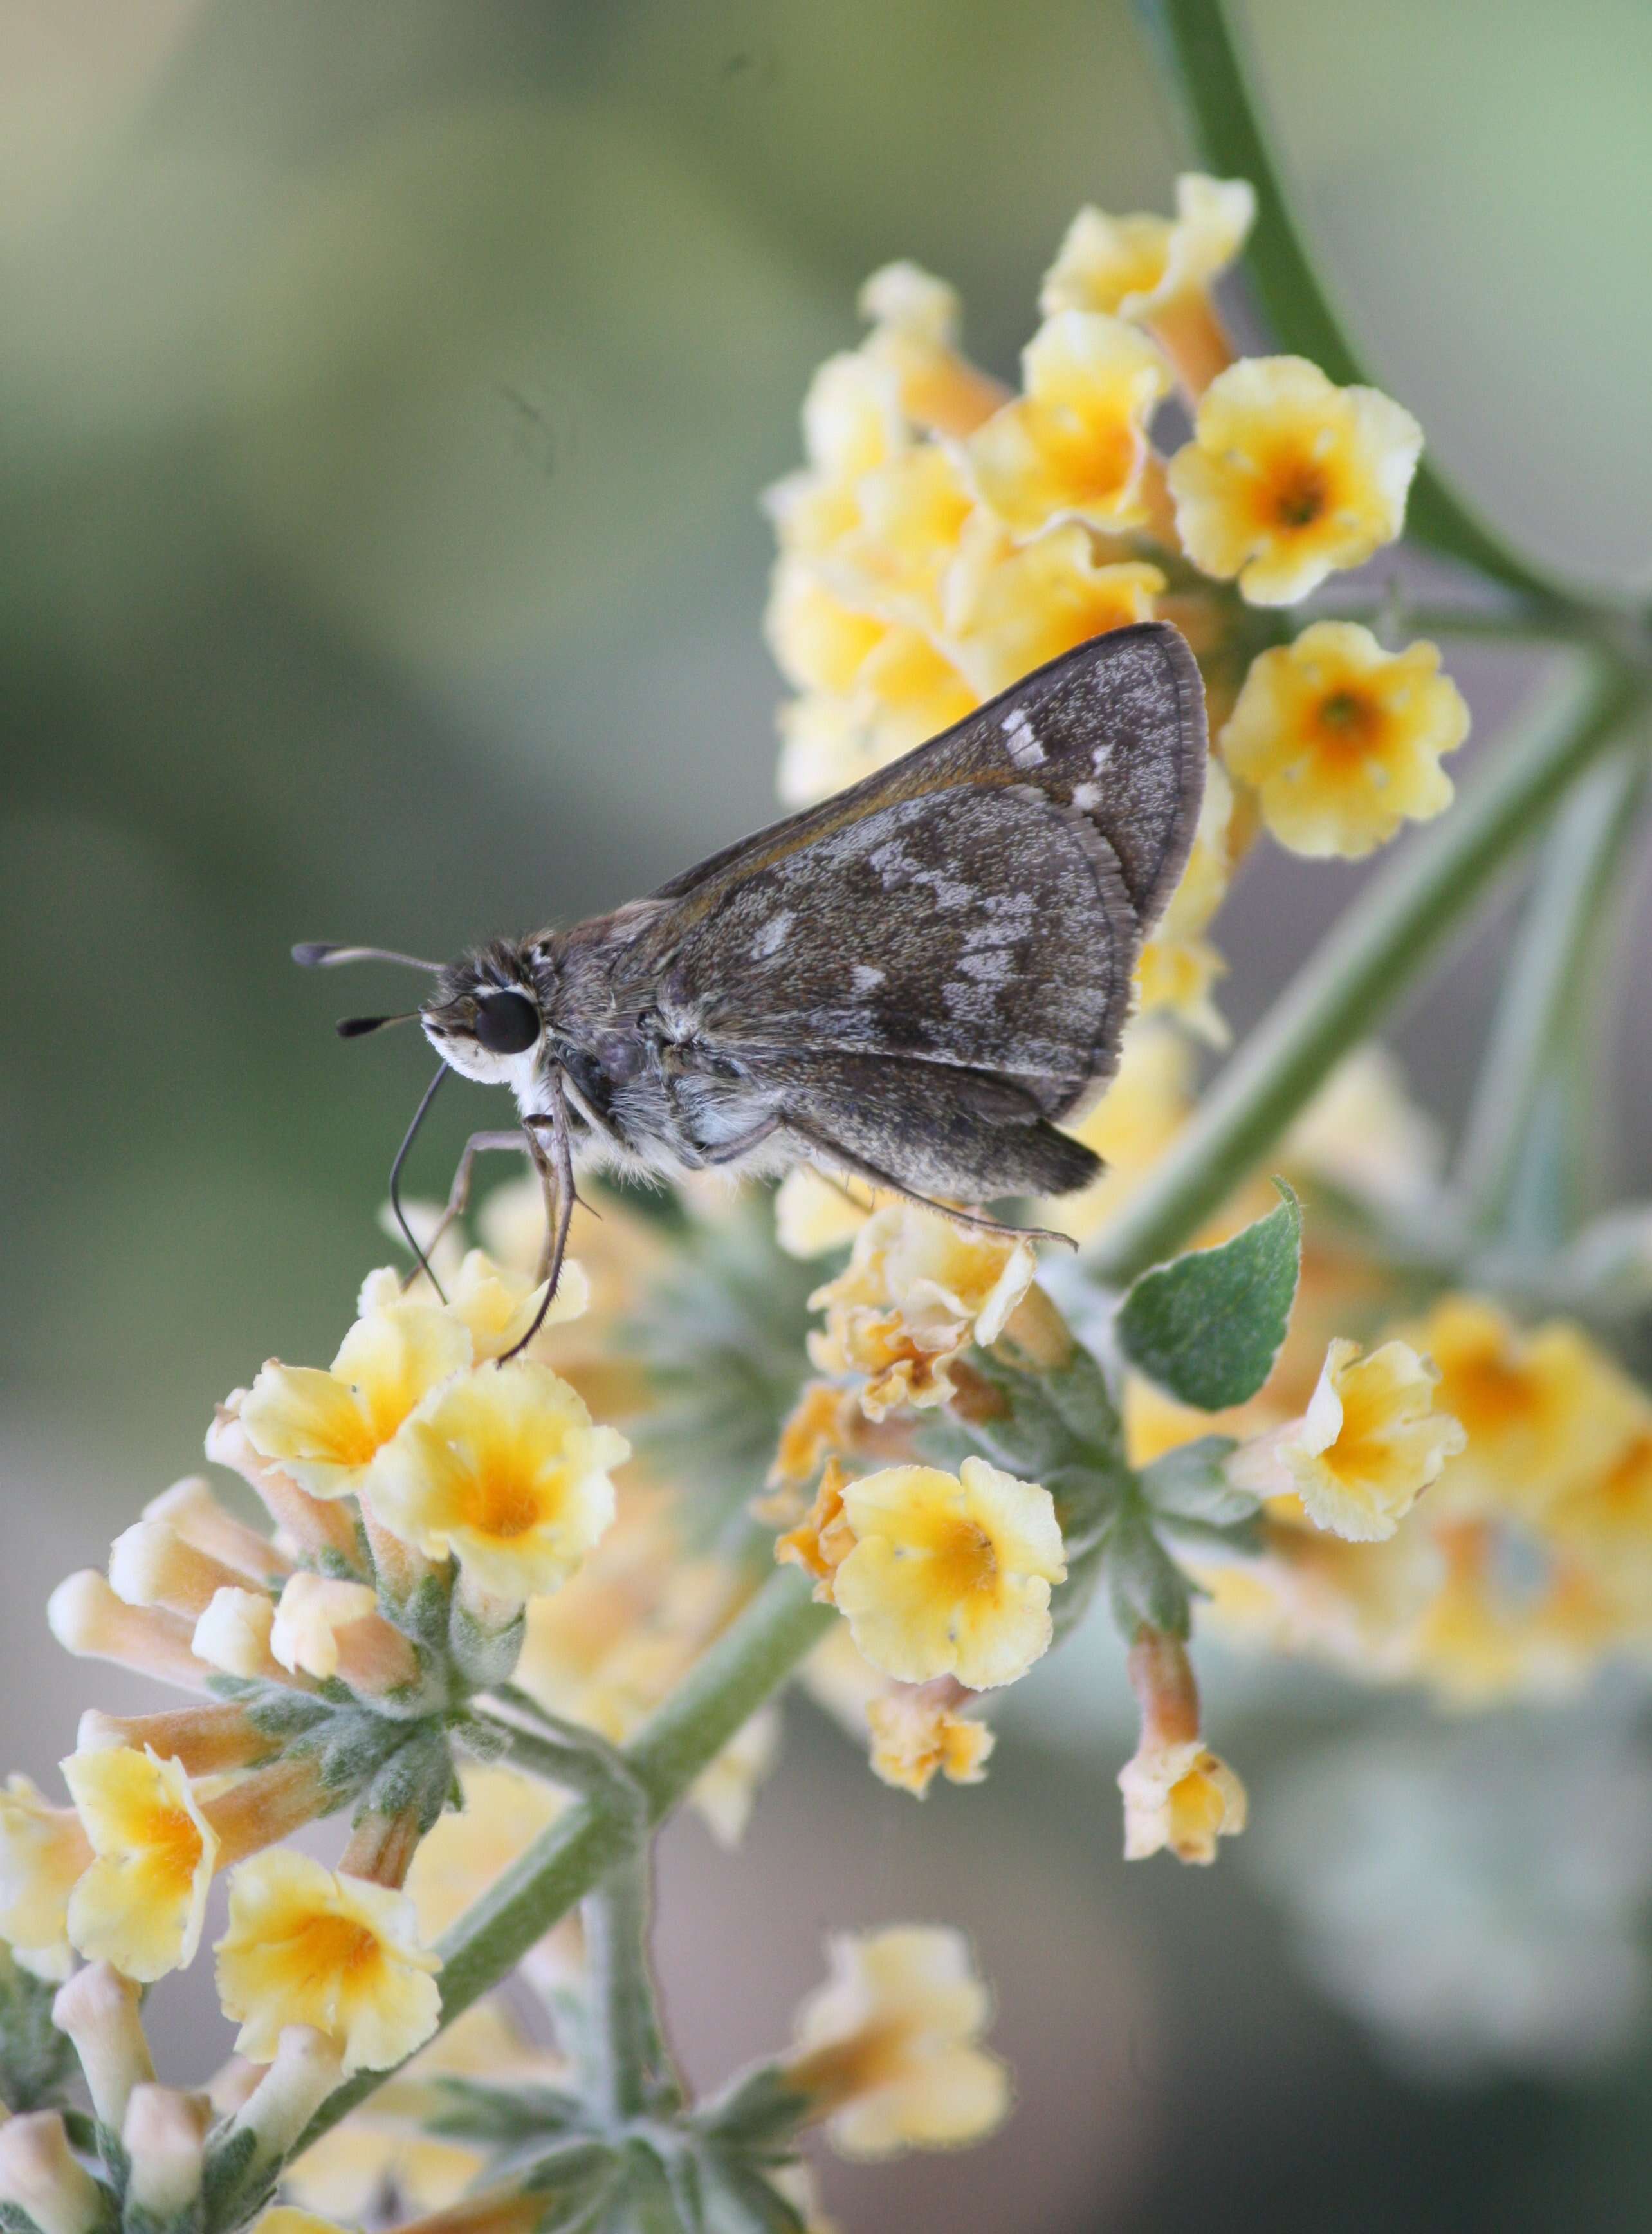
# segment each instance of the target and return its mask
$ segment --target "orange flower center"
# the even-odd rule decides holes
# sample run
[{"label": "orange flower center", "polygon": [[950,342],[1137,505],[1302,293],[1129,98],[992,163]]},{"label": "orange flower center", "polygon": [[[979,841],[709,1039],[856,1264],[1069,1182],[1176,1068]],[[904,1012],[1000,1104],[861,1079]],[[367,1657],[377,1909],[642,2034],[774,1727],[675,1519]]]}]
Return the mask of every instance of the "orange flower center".
[{"label": "orange flower center", "polygon": [[185,1809],[157,1805],[146,1811],[141,1819],[140,1843],[142,1850],[170,1876],[185,1882],[192,1878],[202,1854],[202,1840],[199,1828]]},{"label": "orange flower center", "polygon": [[487,1467],[478,1476],[470,1499],[467,1522],[477,1533],[501,1540],[513,1540],[529,1533],[542,1518],[543,1504],[537,1483],[515,1467]]},{"label": "orange flower center", "polygon": [[1371,696],[1345,686],[1331,690],[1315,709],[1315,723],[1322,744],[1334,754],[1350,758],[1361,756],[1378,742],[1383,725],[1381,709]]},{"label": "orange flower center", "polygon": [[1510,1363],[1499,1352],[1491,1351],[1459,1362],[1449,1370],[1440,1400],[1442,1408],[1459,1419],[1472,1444],[1477,1436],[1495,1434],[1529,1423],[1538,1409],[1538,1393],[1529,1372],[1518,1363]]},{"label": "orange flower center", "polygon": [[957,1519],[947,1521],[937,1532],[931,1552],[937,1585],[951,1598],[961,1599],[992,1589],[999,1574],[995,1543],[986,1531],[972,1519]]},{"label": "orange flower center", "polygon": [[1277,525],[1296,532],[1310,526],[1322,517],[1329,506],[1329,492],[1325,478],[1318,466],[1308,460],[1298,460],[1282,466],[1271,490],[1272,509]]},{"label": "orange flower center", "polygon": [[304,1989],[320,1989],[336,1982],[350,1982],[380,1960],[382,1950],[376,1935],[357,1921],[346,1916],[322,1913],[305,1919],[289,1942],[293,1961],[299,1968],[300,1983]]}]

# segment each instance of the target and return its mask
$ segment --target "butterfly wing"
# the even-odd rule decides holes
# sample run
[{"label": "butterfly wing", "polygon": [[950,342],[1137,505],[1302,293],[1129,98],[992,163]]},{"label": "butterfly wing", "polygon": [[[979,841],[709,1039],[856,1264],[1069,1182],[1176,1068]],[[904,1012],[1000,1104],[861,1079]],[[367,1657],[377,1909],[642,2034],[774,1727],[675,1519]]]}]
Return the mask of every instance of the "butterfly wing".
[{"label": "butterfly wing", "polygon": [[1173,629],[1150,624],[1112,632],[1042,668],[937,739],[836,797],[741,842],[665,886],[633,950],[684,1037],[730,1053],[810,1049],[948,1065],[1016,1080],[1050,1118],[1068,1114],[1113,1070],[1141,937],[1159,915],[1185,864],[1199,806],[1207,751],[1202,688],[1191,652]]}]

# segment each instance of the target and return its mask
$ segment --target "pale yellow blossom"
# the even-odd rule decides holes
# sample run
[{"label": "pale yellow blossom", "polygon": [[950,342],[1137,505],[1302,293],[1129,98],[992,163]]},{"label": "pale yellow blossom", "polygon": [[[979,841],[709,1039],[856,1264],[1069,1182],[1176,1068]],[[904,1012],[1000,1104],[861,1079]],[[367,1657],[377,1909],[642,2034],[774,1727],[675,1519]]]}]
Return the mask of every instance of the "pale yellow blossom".
[{"label": "pale yellow blossom", "polygon": [[1255,190],[1244,180],[1220,180],[1199,173],[1184,173],[1175,182],[1177,215],[1173,219],[1146,212],[1114,217],[1088,205],[1073,220],[1041,288],[1039,308],[1046,316],[1067,310],[1101,312],[1149,324],[1186,295],[1205,291],[1238,256],[1255,219]]},{"label": "pale yellow blossom", "polygon": [[1391,1536],[1425,1489],[1437,1480],[1446,1460],[1462,1451],[1467,1438],[1457,1420],[1433,1408],[1440,1380],[1438,1368],[1401,1341],[1391,1340],[1365,1356],[1356,1342],[1339,1338],[1329,1344],[1321,1377],[1304,1415],[1233,1454],[1228,1470],[1233,1480],[1263,1495],[1294,1494],[1314,1523],[1350,1541],[1378,1541]]},{"label": "pale yellow blossom", "polygon": [[519,1359],[434,1389],[384,1454],[375,1490],[375,1508],[387,1526],[434,1559],[453,1554],[481,1589],[516,1601],[557,1589],[594,1547],[615,1516],[615,1495],[609,1472],[629,1454],[629,1446],[612,1427],[593,1426],[584,1403],[550,1368]]},{"label": "pale yellow blossom", "polygon": [[1284,1153],[1291,1163],[1371,1200],[1398,1208],[1419,1201],[1439,1174],[1444,1152],[1440,1125],[1410,1097],[1401,1064],[1389,1049],[1372,1042],[1342,1061],[1286,1135]]},{"label": "pale yellow blossom", "polygon": [[1148,463],[1147,421],[1171,383],[1168,368],[1152,340],[1122,320],[1085,311],[1063,310],[1047,320],[1022,355],[1023,395],[1002,407],[963,446],[969,470],[983,501],[1017,535],[1034,535],[1060,519],[1074,519],[1107,532],[1139,526],[1148,515],[1142,496],[1143,473]]},{"label": "pale yellow blossom", "polygon": [[72,1957],[67,1926],[68,1904],[75,1885],[93,1858],[92,1848],[75,1808],[52,1806],[26,1775],[13,1773],[0,1795],[0,1936],[23,1965],[43,1977],[66,1977]]},{"label": "pale yellow blossom", "polygon": [[1405,820],[1429,820],[1450,805],[1454,787],[1439,761],[1462,743],[1469,730],[1468,708],[1453,683],[1440,673],[1438,647],[1420,641],[1399,654],[1386,653],[1368,630],[1352,623],[1325,621],[1311,624],[1290,645],[1264,651],[1253,662],[1219,742],[1231,774],[1255,789],[1264,824],[1280,844],[1309,857],[1361,858],[1392,839]]},{"label": "pale yellow blossom", "polygon": [[806,1261],[825,1254],[852,1240],[876,1205],[865,1199],[866,1189],[834,1183],[806,1164],[798,1164],[783,1179],[774,1198],[776,1239],[789,1256]]},{"label": "pale yellow blossom", "polygon": [[377,1596],[372,1586],[302,1571],[287,1579],[275,1610],[269,1636],[271,1651],[282,1668],[326,1681],[339,1674],[339,1630],[377,1612]]},{"label": "pale yellow blossom", "polygon": [[1177,1743],[1143,1746],[1120,1772],[1118,1780],[1125,1805],[1125,1856],[1127,1860],[1143,1859],[1166,1849],[1185,1863],[1208,1865],[1216,1860],[1218,1838],[1244,1831],[1247,1807],[1245,1789],[1235,1773],[1197,1737]]},{"label": "pale yellow blossom", "polygon": [[89,1960],[104,1960],[131,1978],[147,1983],[191,1961],[199,1942],[219,1840],[179,1761],[160,1760],[150,1748],[113,1747],[72,1754],[62,1767],[95,1857],[70,1895],[67,1916],[68,1936],[79,1952]]},{"label": "pale yellow blossom", "polygon": [[1438,1498],[1453,1512],[1513,1512],[1539,1519],[1551,1505],[1597,1476],[1625,1453],[1644,1426],[1646,1399],[1578,1325],[1558,1318],[1523,1331],[1496,1304],[1477,1296],[1453,1294],[1443,1297],[1406,1337],[1431,1357],[1440,1372],[1438,1406],[1462,1422],[1467,1447],[1446,1466],[1440,1481]]},{"label": "pale yellow blossom", "polygon": [[958,1687],[945,1681],[937,1684],[890,1684],[867,1701],[864,1713],[871,1741],[870,1764],[881,1781],[923,1798],[937,1773],[954,1784],[969,1785],[984,1781],[987,1763],[996,1743],[995,1733],[981,1720],[957,1711]]},{"label": "pale yellow blossom", "polygon": [[[512,1265],[497,1262],[486,1250],[473,1247],[441,1274],[447,1299],[445,1308],[470,1334],[474,1361],[488,1362],[516,1349],[538,1316],[545,1284]],[[526,1355],[534,1355],[545,1343],[546,1331],[583,1316],[591,1304],[590,1282],[578,1258],[567,1254],[561,1265],[557,1289]],[[366,1277],[358,1297],[358,1316],[363,1318],[395,1307],[403,1298],[402,1280],[394,1270],[382,1267]],[[435,1300],[434,1291],[421,1277],[408,1291],[417,1301]]]},{"label": "pale yellow blossom", "polygon": [[974,1972],[967,1943],[957,1931],[936,1926],[904,1926],[862,1936],[842,1935],[829,1942],[830,1977],[799,2010],[794,2046],[781,2067],[788,2086],[810,2099],[813,2115],[826,2118],[828,2137],[841,2154],[857,2158],[882,2158],[908,2147],[948,2147],[981,2138],[1002,2120],[1009,2104],[1009,2080],[1004,2064],[978,2044],[990,2017],[990,1996]]},{"label": "pale yellow blossom", "polygon": [[566,1797],[544,1782],[501,1764],[466,1763],[460,1774],[464,1806],[446,1810],[419,1844],[407,1878],[406,1889],[414,1904],[419,1938],[425,1944],[434,1943],[565,1808]]},{"label": "pale yellow blossom", "polygon": [[863,284],[859,308],[873,326],[861,349],[865,360],[892,375],[903,415],[918,428],[951,436],[968,435],[1004,398],[1001,387],[963,356],[960,349],[961,308],[957,291],[911,262],[901,261],[881,267]]},{"label": "pale yellow blossom", "polygon": [[1015,1479],[979,1457],[970,1457],[957,1476],[928,1466],[894,1466],[843,1485],[843,1516],[853,1541],[831,1573],[831,1591],[865,1656],[885,1673],[909,1682],[949,1675],[976,1690],[1015,1681],[1047,1650],[1051,1637],[1050,1591],[1066,1575],[1061,1532],[1048,1490]]},{"label": "pale yellow blossom", "polygon": [[274,1360],[266,1364],[239,1405],[239,1420],[254,1450],[312,1496],[324,1499],[360,1493],[367,1486],[375,1460],[429,1390],[473,1362],[471,1336],[462,1323],[434,1304],[402,1301],[371,1310],[350,1328],[330,1369],[287,1367]]},{"label": "pale yellow blossom", "polygon": [[1166,576],[1155,566],[1137,559],[1103,559],[1088,529],[1073,521],[1053,526],[1029,541],[1018,542],[992,518],[979,514],[964,527],[946,585],[944,621],[949,651],[974,691],[982,700],[997,695],[1035,669],[1100,634],[1153,617],[1155,597],[1166,589]]},{"label": "pale yellow blossom", "polygon": [[230,1876],[229,1928],[216,1946],[218,1987],[225,2014],[239,2023],[236,2050],[255,2062],[269,2062],[285,2027],[311,2026],[327,2037],[342,2055],[343,2074],[384,2069],[400,2062],[434,2033],[439,2020],[438,1958],[417,1944],[412,1900],[402,1891],[336,1874],[311,1858],[287,1849],[274,1849],[241,1864]]},{"label": "pale yellow blossom", "polygon": [[1190,558],[1206,574],[1238,581],[1242,595],[1252,604],[1283,606],[1308,596],[1333,570],[1359,565],[1401,532],[1407,492],[1421,447],[1421,431],[1410,414],[1374,389],[1335,387],[1316,366],[1298,356],[1242,360],[1215,378],[1198,405],[1192,440],[1170,461],[1168,480],[1180,538]]},{"label": "pale yellow blossom", "polygon": [[822,579],[846,601],[889,622],[923,630],[937,626],[943,617],[944,585],[964,523],[975,506],[973,493],[951,451],[926,442],[901,452],[856,483],[857,519],[817,560]]}]

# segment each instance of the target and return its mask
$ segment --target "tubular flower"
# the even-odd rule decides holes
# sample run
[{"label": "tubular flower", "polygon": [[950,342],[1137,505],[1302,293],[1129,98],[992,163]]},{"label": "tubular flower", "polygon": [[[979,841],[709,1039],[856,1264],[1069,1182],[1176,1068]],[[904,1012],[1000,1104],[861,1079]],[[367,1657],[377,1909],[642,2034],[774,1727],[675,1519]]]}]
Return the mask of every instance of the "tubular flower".
[{"label": "tubular flower", "polygon": [[434,1305],[398,1301],[370,1310],[352,1326],[330,1368],[289,1368],[274,1360],[266,1364],[239,1406],[239,1420],[254,1450],[312,1496],[330,1499],[365,1490],[376,1457],[431,1388],[473,1362],[471,1335],[460,1321]]},{"label": "tubular flower", "polygon": [[917,1682],[949,1675],[975,1690],[1014,1682],[1042,1655],[1051,1641],[1050,1591],[1066,1574],[1061,1532],[1048,1492],[1006,1474],[979,1457],[970,1457],[957,1476],[927,1466],[892,1467],[846,1484],[841,1491],[843,1524],[852,1542],[831,1571],[830,1595],[848,1619],[856,1644],[872,1665],[902,1681]]},{"label": "tubular flower", "polygon": [[1107,313],[1146,325],[1171,356],[1189,389],[1198,394],[1227,363],[1230,353],[1210,300],[1210,286],[1238,256],[1254,222],[1257,199],[1250,183],[1186,173],[1176,179],[1176,219],[1141,213],[1116,218],[1087,206],[1077,214],[1044,281],[1039,305],[1045,315],[1072,310]]},{"label": "tubular flower", "polygon": [[810,1336],[810,1355],[820,1373],[868,1376],[859,1401],[865,1416],[876,1421],[898,1405],[932,1406],[944,1401],[950,1389],[946,1360],[971,1342],[987,1345],[996,1339],[1032,1283],[1037,1264],[1032,1243],[967,1231],[903,1203],[874,1212],[858,1233],[847,1268],[811,1297],[811,1307],[826,1310],[826,1324]]},{"label": "tubular flower", "polygon": [[[513,1349],[533,1323],[545,1284],[496,1261],[486,1250],[476,1248],[466,1251],[456,1266],[442,1275],[447,1295],[447,1313],[468,1330],[475,1362],[487,1362]],[[556,1291],[527,1355],[535,1354],[547,1329],[579,1319],[590,1307],[591,1284],[582,1264],[571,1256],[565,1257]],[[359,1293],[358,1316],[363,1319],[396,1309],[403,1298],[402,1278],[391,1268],[379,1268],[367,1277]],[[413,1290],[421,1301],[434,1298],[434,1291],[421,1278]]]},{"label": "tubular flower", "polygon": [[219,1843],[179,1761],[160,1760],[152,1749],[117,1747],[74,1754],[62,1767],[95,1857],[69,1896],[67,1932],[76,1950],[90,1960],[106,1960],[127,1976],[147,1983],[189,1962],[196,1950]]},{"label": "tubular flower", "polygon": [[1081,310],[1062,310],[1048,320],[1022,354],[1024,395],[1002,407],[963,447],[970,473],[983,501],[1018,536],[1035,535],[1055,520],[1071,518],[1106,532],[1139,526],[1148,516],[1141,489],[1149,456],[1146,421],[1171,384],[1165,361],[1150,339],[1121,320]]},{"label": "tubular flower", "polygon": [[340,2053],[343,2074],[398,2064],[432,2035],[439,2022],[440,1998],[434,1977],[441,1962],[415,1942],[413,1903],[404,1892],[336,1874],[307,1855],[276,1848],[240,1865],[230,1876],[229,1929],[216,1946],[218,1988],[225,2015],[240,2023],[236,2051],[258,2063],[272,2060],[284,2028],[309,2025],[324,2035]]},{"label": "tubular flower", "polygon": [[1207,1865],[1216,1861],[1218,1838],[1244,1831],[1247,1811],[1246,1792],[1237,1775],[1204,1743],[1197,1688],[1184,1645],[1172,1634],[1143,1629],[1130,1650],[1127,1668],[1141,1712],[1141,1734],[1137,1753],[1117,1776],[1125,1806],[1125,1858],[1140,1860],[1166,1848],[1183,1862]]},{"label": "tubular flower", "polygon": [[1539,1520],[1555,1502],[1595,1479],[1623,1456],[1646,1421],[1645,1399],[1577,1325],[1559,1319],[1526,1331],[1518,1329],[1495,1304],[1468,1294],[1446,1296],[1407,1337],[1432,1356],[1440,1371],[1439,1403],[1463,1424],[1467,1446],[1446,1468],[1440,1483],[1440,1499],[1453,1512],[1514,1512]]},{"label": "tubular flower", "polygon": [[1401,1341],[1390,1341],[1366,1357],[1356,1342],[1339,1338],[1330,1343],[1322,1374],[1304,1416],[1237,1452],[1228,1465],[1232,1480],[1264,1495],[1294,1494],[1314,1523],[1350,1541],[1380,1541],[1393,1535],[1400,1521],[1468,1440],[1458,1421],[1432,1408],[1440,1376],[1437,1368]]},{"label": "tubular flower", "polygon": [[1396,655],[1385,652],[1368,630],[1353,623],[1313,623],[1291,645],[1263,651],[1253,663],[1219,742],[1229,772],[1257,792],[1264,824],[1281,844],[1307,857],[1361,858],[1393,838],[1404,820],[1429,820],[1451,803],[1454,787],[1439,761],[1469,734],[1469,709],[1453,683],[1440,673],[1438,647],[1425,640]]},{"label": "tubular flower", "polygon": [[892,376],[903,416],[921,428],[956,438],[970,434],[1004,399],[1002,389],[963,356],[960,348],[961,311],[957,291],[911,263],[903,260],[881,268],[865,283],[859,299],[859,311],[873,326],[860,351],[865,360]]},{"label": "tubular flower", "polygon": [[68,1906],[74,1887],[93,1858],[93,1851],[76,1810],[50,1806],[27,1775],[11,1774],[0,1795],[0,1935],[19,1963],[42,1977],[66,1977],[73,1958],[67,1928]]},{"label": "tubular flower", "polygon": [[513,1601],[558,1589],[594,1547],[615,1517],[615,1493],[608,1471],[629,1456],[629,1446],[611,1427],[596,1427],[578,1393],[548,1368],[522,1359],[434,1389],[385,1454],[375,1490],[375,1508],[386,1525],[434,1559],[454,1554],[481,1589]]},{"label": "tubular flower", "polygon": [[1206,574],[1237,581],[1244,598],[1253,605],[1289,605],[1309,595],[1332,571],[1360,565],[1401,532],[1407,495],[1421,447],[1421,430],[1410,414],[1374,389],[1335,387],[1318,368],[1302,357],[1242,360],[1215,378],[1198,406],[1192,440],[1170,461],[1168,480],[1180,538],[1189,558]]},{"label": "tubular flower", "polygon": [[908,2148],[954,2146],[982,2137],[1001,2122],[1009,2106],[1009,2080],[1006,2066],[978,2044],[991,2015],[989,1991],[974,1973],[967,1943],[958,1931],[935,1926],[904,1926],[864,1936],[839,1935],[828,1943],[830,1976],[798,2011],[794,2046],[780,2067],[787,2087],[808,2098],[839,2153],[854,2158],[878,2158]]},{"label": "tubular flower", "polygon": [[1137,560],[1100,561],[1090,532],[1074,521],[1058,526],[1019,545],[994,519],[978,514],[964,530],[946,588],[945,626],[953,656],[980,699],[994,696],[1034,669],[1100,634],[1153,617],[1154,598],[1166,589],[1166,578],[1157,567]]}]

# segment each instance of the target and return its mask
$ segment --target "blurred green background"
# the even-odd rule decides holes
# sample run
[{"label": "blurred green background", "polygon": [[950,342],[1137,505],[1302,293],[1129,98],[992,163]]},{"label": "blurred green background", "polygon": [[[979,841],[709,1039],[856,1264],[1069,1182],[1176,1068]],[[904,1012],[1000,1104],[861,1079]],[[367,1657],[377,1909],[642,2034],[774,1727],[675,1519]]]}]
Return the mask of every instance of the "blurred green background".
[{"label": "blurred green background", "polygon": [[[381,989],[300,977],[285,957],[297,937],[363,937],[437,953],[638,893],[772,812],[774,677],[758,634],[770,547],[755,496],[797,459],[796,408],[814,363],[855,336],[854,290],[880,261],[910,254],[963,286],[974,352],[1006,375],[1032,325],[1037,280],[1076,205],[1164,207],[1184,153],[1144,35],[1118,0],[15,0],[0,13],[0,653],[9,715],[0,853],[10,1009],[0,1091],[6,1221],[3,1705],[7,1757],[43,1775],[95,1689],[45,1643],[42,1592],[195,1457],[212,1401],[271,1354],[329,1355],[375,1238],[385,1171],[427,1068],[408,1036],[344,1048],[328,1024]],[[1638,2221],[1652,2161],[1635,1878],[1580,1953],[1548,1874],[1504,1889],[1536,1983],[1441,2087],[1319,1998],[1259,1835],[1212,1875],[1120,1865],[1111,1772],[1127,1743],[1116,1676],[1096,1643],[1037,1676],[986,1790],[912,1805],[878,1788],[806,1715],[745,1857],[726,1865],[692,1826],[673,1834],[663,1926],[668,1992],[700,2067],[770,2043],[829,1924],[934,1914],[976,1929],[1026,2094],[1019,2118],[987,2151],[834,2183],[836,2207],[860,2228],[1617,2229]],[[1290,174],[1373,375],[1420,413],[1437,461],[1505,528],[1579,579],[1627,596],[1652,574],[1652,458],[1643,401],[1652,346],[1652,14],[1643,2],[1256,0],[1244,17]],[[1219,1732],[1266,1812],[1307,1744],[1388,1744],[1418,1793],[1584,1770],[1622,1795],[1613,1702],[1541,1731],[1514,1717],[1467,1740],[1399,1702],[1376,1714],[1329,1678],[1233,1675],[1218,1691]],[[1457,2007],[1512,1956],[1453,1908],[1425,1837],[1386,1869],[1369,1969],[1407,1962]],[[1234,1022],[1258,1015],[1354,877],[1268,856],[1223,918]],[[1405,1035],[1423,1096],[1447,1115],[1461,1105],[1496,926],[1440,983]],[[1457,661],[1486,751],[1530,671],[1486,651]],[[1652,1093],[1652,999],[1630,974],[1620,1107]],[[429,1187],[478,1107],[466,1090],[421,1152]],[[205,2015],[181,2001],[174,2076],[199,2076]],[[1348,1867],[1306,1811],[1303,1869]],[[1642,1127],[1619,1140],[1625,1181],[1648,1180]]]}]

